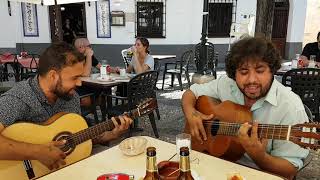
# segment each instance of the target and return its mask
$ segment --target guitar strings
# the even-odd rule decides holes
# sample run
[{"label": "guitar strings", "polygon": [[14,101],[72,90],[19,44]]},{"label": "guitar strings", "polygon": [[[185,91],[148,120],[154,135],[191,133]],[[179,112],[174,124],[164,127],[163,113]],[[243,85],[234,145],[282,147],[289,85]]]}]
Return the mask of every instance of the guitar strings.
[{"label": "guitar strings", "polygon": [[[80,131],[76,133],[71,135],[72,136],[68,136],[65,140],[67,141],[74,140],[79,140],[79,142],[80,142],[79,137],[80,137],[87,134],[87,135],[91,135],[89,133],[89,131]],[[107,125],[107,129],[111,129],[110,125],[111,127],[110,122],[113,120],[109,119],[111,120],[108,119],[107,121],[103,122],[97,126],[96,127],[92,127],[94,128],[103,129],[103,125],[101,124],[105,124]],[[133,113],[131,111],[126,113],[130,116],[132,115],[129,115]],[[70,148],[72,148],[69,145],[67,146]],[[80,143],[76,143],[79,144],[80,144]],[[99,136],[98,134],[97,136]]]},{"label": "guitar strings", "polygon": [[[204,121],[203,124],[205,125],[209,124],[216,125],[228,126],[232,127],[239,126],[243,125],[241,123],[225,122],[219,122],[221,121],[217,122],[216,121],[208,122]],[[289,125],[281,125],[265,124],[258,124],[258,127],[263,128],[267,128],[284,129],[289,127]],[[299,130],[302,128],[300,127],[293,127],[291,129],[295,130]],[[307,128],[311,128],[313,127],[309,127]]]}]

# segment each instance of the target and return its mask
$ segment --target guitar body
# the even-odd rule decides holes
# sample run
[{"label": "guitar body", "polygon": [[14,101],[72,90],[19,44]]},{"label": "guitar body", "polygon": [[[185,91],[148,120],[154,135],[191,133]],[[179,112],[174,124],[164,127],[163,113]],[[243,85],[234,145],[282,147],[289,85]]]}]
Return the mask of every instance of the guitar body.
[{"label": "guitar body", "polygon": [[[38,125],[30,123],[17,123],[5,128],[1,134],[4,136],[17,141],[25,142],[35,144],[44,144],[48,143],[52,141],[60,135],[66,133],[75,133],[81,130],[88,128],[86,121],[78,114],[67,114],[59,113],[51,118],[43,125]],[[1,179],[22,180],[29,179],[24,168],[23,161],[0,160],[0,175]],[[67,156],[65,160],[67,165],[71,164],[87,157],[91,154],[92,146],[91,139],[76,146],[76,148]],[[31,161],[36,178],[51,172],[48,168],[36,160]]]},{"label": "guitar body", "polygon": [[[240,105],[234,103],[230,101],[221,102],[207,96],[200,96],[196,103],[196,109],[200,112],[207,115],[214,114],[214,121],[204,123],[204,127],[206,131],[207,139],[203,144],[200,144],[196,138],[192,136],[192,149],[201,152],[205,153],[224,159],[231,161],[235,161],[241,158],[245,151],[242,146],[237,139],[237,137],[218,135],[214,131],[221,131],[224,129],[216,129],[217,126],[213,126],[213,123],[218,121],[221,122],[226,122],[233,123],[231,122],[239,123],[243,123],[252,121],[252,115],[250,111],[247,107]],[[188,123],[186,121],[185,132],[189,133],[190,132]]]}]

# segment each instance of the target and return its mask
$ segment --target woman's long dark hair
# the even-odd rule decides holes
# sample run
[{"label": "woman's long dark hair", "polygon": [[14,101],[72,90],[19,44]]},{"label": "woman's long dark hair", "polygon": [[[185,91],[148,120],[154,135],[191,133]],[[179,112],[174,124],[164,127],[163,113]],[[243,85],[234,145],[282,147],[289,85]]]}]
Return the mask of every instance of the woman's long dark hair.
[{"label": "woman's long dark hair", "polygon": [[235,80],[235,76],[237,68],[238,68],[243,64],[247,62],[249,58],[257,59],[258,58],[267,63],[273,74],[281,67],[281,59],[278,51],[275,47],[272,42],[262,38],[258,38],[248,37],[249,38],[245,38],[238,41],[232,46],[231,50],[228,54],[226,60],[226,70],[228,77],[229,77]]},{"label": "woman's long dark hair", "polygon": [[142,44],[145,48],[146,46],[146,53],[150,54],[148,53],[150,53],[149,48],[149,42],[147,38],[141,37],[139,37],[135,39],[137,40],[135,41],[139,40]]}]

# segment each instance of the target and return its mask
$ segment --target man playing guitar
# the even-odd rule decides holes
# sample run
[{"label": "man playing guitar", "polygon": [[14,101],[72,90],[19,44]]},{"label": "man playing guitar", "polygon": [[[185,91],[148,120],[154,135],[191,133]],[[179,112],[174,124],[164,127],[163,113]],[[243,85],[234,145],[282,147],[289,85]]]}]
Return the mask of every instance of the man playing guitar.
[{"label": "man playing guitar", "polygon": [[[85,57],[79,53],[72,47],[64,42],[52,45],[44,51],[39,60],[38,75],[25,81],[21,82],[0,97],[0,133],[7,127],[21,120],[38,124],[43,123],[52,116],[60,112],[75,113],[80,114],[80,100],[78,95],[75,91],[76,86],[81,86],[81,82],[80,78],[84,71]],[[66,140],[60,141],[53,141],[47,144],[33,144],[15,141],[0,134],[0,160],[38,160],[50,169],[55,169],[65,164],[64,158],[67,157],[62,150],[58,147],[64,144]],[[112,117],[115,128],[111,131],[105,132],[95,139],[95,142],[105,142],[118,137],[122,132],[128,128],[132,121],[132,119],[126,116],[119,116],[120,124]]]},{"label": "man playing guitar", "polygon": [[206,95],[224,101],[229,100],[235,103],[246,106],[251,110],[255,121],[249,124],[245,123],[241,126],[238,132],[238,138],[246,153],[238,162],[238,163],[257,168],[291,179],[296,175],[298,169],[303,166],[303,159],[308,155],[309,151],[289,141],[259,139],[257,131],[258,123],[271,124],[292,125],[307,122],[308,118],[301,100],[297,95],[274,79],[274,74],[281,66],[281,60],[279,55],[272,43],[263,39],[250,37],[240,40],[233,45],[226,61],[226,71],[228,76],[223,76],[205,84],[194,84],[183,94],[182,101],[182,105],[185,116],[190,128],[190,132],[192,136],[196,137],[199,142],[206,143],[207,137],[202,121],[212,119],[214,115],[206,115],[201,113],[195,109],[196,100],[199,96]]}]

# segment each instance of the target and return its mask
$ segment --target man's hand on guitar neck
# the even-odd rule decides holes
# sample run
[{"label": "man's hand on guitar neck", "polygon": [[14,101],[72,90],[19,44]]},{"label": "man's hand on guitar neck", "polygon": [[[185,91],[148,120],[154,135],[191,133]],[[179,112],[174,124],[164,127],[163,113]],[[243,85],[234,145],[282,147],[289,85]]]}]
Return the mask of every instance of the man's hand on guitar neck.
[{"label": "man's hand on guitar neck", "polygon": [[[258,123],[254,122],[253,125],[247,124],[249,123],[244,123],[240,128],[238,134],[239,140],[245,150],[249,155],[250,157],[254,157],[254,159],[263,159],[266,154],[267,139],[262,139],[261,141],[258,137]],[[251,133],[250,133],[250,129],[251,129]],[[248,134],[249,132],[250,134],[249,136]]]},{"label": "man's hand on guitar neck", "polygon": [[66,157],[65,153],[59,148],[65,144],[65,141],[53,141],[48,144],[44,145],[40,145],[38,151],[35,156],[37,157],[35,158],[50,169],[50,170],[59,168],[59,167],[64,165],[66,164],[64,160]]},{"label": "man's hand on guitar neck", "polygon": [[113,116],[111,119],[113,122],[115,127],[112,131],[108,131],[104,133],[99,137],[95,140],[95,143],[104,143],[116,138],[123,133],[128,129],[130,125],[133,121],[130,117],[126,116],[119,116],[120,124],[119,124]]}]

